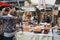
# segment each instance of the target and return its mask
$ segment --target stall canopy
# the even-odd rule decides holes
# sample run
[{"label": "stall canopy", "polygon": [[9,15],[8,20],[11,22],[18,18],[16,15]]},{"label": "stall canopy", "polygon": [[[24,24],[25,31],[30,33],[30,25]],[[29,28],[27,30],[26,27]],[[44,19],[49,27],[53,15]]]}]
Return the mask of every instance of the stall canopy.
[{"label": "stall canopy", "polygon": [[12,5],[4,2],[0,2],[0,7],[3,6],[12,6]]},{"label": "stall canopy", "polygon": [[31,0],[32,5],[33,4],[37,4],[38,5],[40,1],[41,0]]},{"label": "stall canopy", "polygon": [[[32,5],[33,4],[37,4],[37,6],[36,7],[40,10],[45,8],[43,7],[49,7],[48,11],[49,9],[50,11],[50,7],[53,7],[55,4],[56,0],[31,0]],[[42,4],[43,4],[43,5],[42,6]],[[43,6],[44,5],[46,6]]]},{"label": "stall canopy", "polygon": [[45,4],[54,5],[56,0],[31,0],[32,3],[40,5],[40,4],[44,4],[45,2]]},{"label": "stall canopy", "polygon": [[56,0],[45,0],[45,2],[46,4],[55,5]]}]

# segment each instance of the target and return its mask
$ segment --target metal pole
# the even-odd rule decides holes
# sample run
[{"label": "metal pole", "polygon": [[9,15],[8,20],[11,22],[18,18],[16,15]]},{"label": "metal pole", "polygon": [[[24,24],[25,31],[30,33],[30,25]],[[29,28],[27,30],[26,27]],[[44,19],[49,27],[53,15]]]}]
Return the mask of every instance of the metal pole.
[{"label": "metal pole", "polygon": [[51,23],[54,27],[54,17],[53,13],[54,9],[54,5],[52,8],[52,21]]},{"label": "metal pole", "polygon": [[46,10],[45,11],[46,7],[45,4],[45,0],[42,0],[43,8],[44,9],[43,16],[44,17]]},{"label": "metal pole", "polygon": [[19,15],[18,13],[19,17],[21,13],[20,10],[21,10],[19,0],[16,0],[18,5],[19,11]]}]

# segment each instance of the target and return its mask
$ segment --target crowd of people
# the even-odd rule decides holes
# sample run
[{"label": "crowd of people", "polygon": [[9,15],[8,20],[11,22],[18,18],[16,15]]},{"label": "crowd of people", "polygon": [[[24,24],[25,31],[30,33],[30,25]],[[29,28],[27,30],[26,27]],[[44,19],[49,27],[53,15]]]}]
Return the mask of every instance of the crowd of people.
[{"label": "crowd of people", "polygon": [[[22,25],[23,25],[23,22],[25,22],[26,18],[25,21],[23,16],[25,15],[20,15],[19,17],[17,10],[13,7],[14,8],[6,7],[5,8],[1,9],[3,8],[0,8],[0,40],[13,40],[14,35],[16,30],[17,30],[16,27],[17,24]],[[33,16],[29,15],[25,18],[30,17],[29,20],[29,24],[38,24],[38,20],[36,16],[32,15]],[[45,15],[45,19],[42,21],[45,22],[50,23],[50,21],[49,17]],[[27,24],[26,23],[26,25],[27,25]]]}]

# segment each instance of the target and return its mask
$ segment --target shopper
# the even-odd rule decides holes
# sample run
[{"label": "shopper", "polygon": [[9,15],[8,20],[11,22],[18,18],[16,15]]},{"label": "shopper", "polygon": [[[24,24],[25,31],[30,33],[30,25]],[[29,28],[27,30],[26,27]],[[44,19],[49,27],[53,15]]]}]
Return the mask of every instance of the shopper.
[{"label": "shopper", "polygon": [[13,40],[13,38],[15,30],[15,23],[13,19],[17,19],[11,15],[8,15],[9,12],[10,14],[9,9],[10,8],[5,8],[5,10],[3,12],[3,16],[0,16],[0,19],[4,20],[3,21],[3,26],[4,36],[4,40]]},{"label": "shopper", "polygon": [[43,22],[50,23],[51,21],[50,15],[46,14],[44,16]]}]

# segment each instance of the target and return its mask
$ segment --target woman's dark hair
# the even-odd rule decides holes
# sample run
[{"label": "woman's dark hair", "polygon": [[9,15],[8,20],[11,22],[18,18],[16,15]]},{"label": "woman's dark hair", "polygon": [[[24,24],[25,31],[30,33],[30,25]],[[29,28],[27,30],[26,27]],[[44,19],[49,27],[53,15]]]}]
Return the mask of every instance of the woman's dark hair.
[{"label": "woman's dark hair", "polygon": [[12,11],[9,13],[14,16],[17,16],[17,12],[15,10],[14,12]]},{"label": "woman's dark hair", "polygon": [[12,16],[17,16],[17,13],[18,12],[14,11],[14,15]]}]

